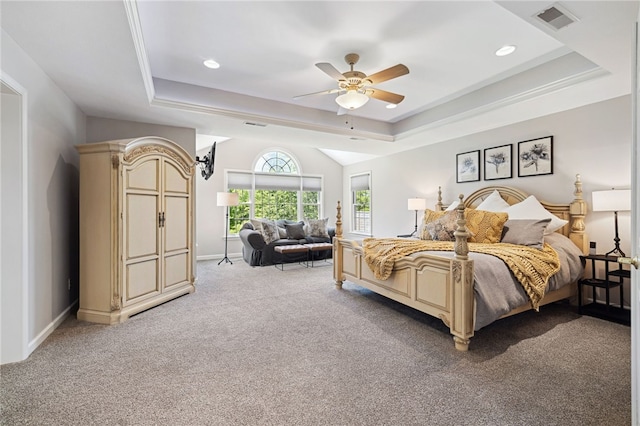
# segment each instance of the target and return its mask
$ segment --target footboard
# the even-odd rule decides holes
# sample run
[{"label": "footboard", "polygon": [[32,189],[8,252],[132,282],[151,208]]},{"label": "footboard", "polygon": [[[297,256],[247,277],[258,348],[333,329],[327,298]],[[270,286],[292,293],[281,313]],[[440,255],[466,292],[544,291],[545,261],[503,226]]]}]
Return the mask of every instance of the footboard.
[{"label": "footboard", "polygon": [[474,318],[473,261],[468,259],[468,250],[466,241],[468,236],[463,205],[458,211],[458,229],[456,233],[455,258],[420,253],[416,253],[396,262],[391,276],[385,280],[376,279],[364,259],[364,250],[358,241],[342,239],[342,227],[339,204],[336,226],[336,235],[333,241],[334,247],[334,276],[336,287],[341,288],[343,281],[348,280],[384,296],[425,313],[441,319],[449,328],[455,342],[456,349],[466,351],[474,331]]}]

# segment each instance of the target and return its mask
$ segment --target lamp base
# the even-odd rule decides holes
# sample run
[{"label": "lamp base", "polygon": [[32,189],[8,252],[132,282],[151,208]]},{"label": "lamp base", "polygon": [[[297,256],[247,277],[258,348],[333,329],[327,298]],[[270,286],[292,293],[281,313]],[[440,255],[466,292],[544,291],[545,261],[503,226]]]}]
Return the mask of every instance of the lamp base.
[{"label": "lamp base", "polygon": [[616,255],[620,257],[626,257],[625,253],[620,249],[620,240],[618,230],[618,213],[616,210],[614,213],[615,233],[614,242],[615,246],[614,249],[605,254],[607,255],[605,256]]},{"label": "lamp base", "polygon": [[217,264],[219,265],[224,261],[225,263],[229,263],[233,264],[233,262],[226,256]]},{"label": "lamp base", "polygon": [[605,254],[605,256],[609,256],[626,257],[626,255],[620,248],[616,243],[616,247],[610,251]]}]

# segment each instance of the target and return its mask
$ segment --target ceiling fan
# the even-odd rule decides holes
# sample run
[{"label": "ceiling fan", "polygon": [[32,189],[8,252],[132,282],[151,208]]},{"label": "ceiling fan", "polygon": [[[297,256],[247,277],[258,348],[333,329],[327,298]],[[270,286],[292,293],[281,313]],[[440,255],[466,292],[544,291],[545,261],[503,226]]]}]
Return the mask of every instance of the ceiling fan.
[{"label": "ceiling fan", "polygon": [[[399,64],[368,76],[362,72],[354,70],[354,65],[359,61],[359,55],[354,53],[350,53],[345,56],[345,60],[350,66],[350,71],[340,73],[332,64],[323,62],[314,64],[321,70],[338,82],[338,88],[297,96],[293,98],[296,100],[307,96],[328,94],[341,93],[336,99],[336,103],[344,110],[354,110],[361,107],[367,103],[370,98],[374,98],[395,105],[399,104],[404,98],[404,96],[373,87],[373,85],[408,74],[409,70],[405,65]],[[338,110],[339,115],[344,112]]]}]

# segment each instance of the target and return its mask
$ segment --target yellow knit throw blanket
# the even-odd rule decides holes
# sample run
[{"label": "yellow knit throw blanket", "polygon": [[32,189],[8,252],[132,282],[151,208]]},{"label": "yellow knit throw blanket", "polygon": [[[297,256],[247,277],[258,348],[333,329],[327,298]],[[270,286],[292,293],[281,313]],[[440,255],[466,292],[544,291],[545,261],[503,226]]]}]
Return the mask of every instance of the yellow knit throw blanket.
[{"label": "yellow knit throw blanket", "polygon": [[[552,247],[545,243],[542,250],[519,245],[500,243],[493,244],[477,243],[468,243],[469,251],[493,255],[503,260],[523,287],[530,299],[533,309],[538,310],[540,301],[543,297],[549,278],[560,269],[560,263],[558,255]],[[367,238],[363,240],[364,257],[367,264],[377,279],[386,280],[391,274],[396,260],[413,253],[421,251],[454,251],[453,242],[439,241],[413,240],[393,238]]]}]

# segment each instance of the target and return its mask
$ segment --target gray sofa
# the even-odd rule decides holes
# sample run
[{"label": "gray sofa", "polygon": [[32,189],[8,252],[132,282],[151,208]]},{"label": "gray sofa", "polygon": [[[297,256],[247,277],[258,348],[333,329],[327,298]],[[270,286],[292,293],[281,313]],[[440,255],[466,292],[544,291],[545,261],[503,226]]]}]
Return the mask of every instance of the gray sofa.
[{"label": "gray sofa", "polygon": [[[265,266],[286,263],[303,261],[307,259],[307,254],[303,253],[281,255],[282,254],[275,251],[275,246],[326,242],[330,243],[335,235],[335,228],[328,227],[327,230],[329,237],[318,237],[305,235],[304,238],[289,239],[285,237],[266,244],[262,234],[254,228],[251,222],[246,222],[239,232],[239,237],[243,245],[242,250],[243,258],[250,266]],[[332,250],[312,252],[313,260],[320,260],[327,259],[332,257]],[[286,225],[299,224],[304,224],[300,222],[285,220],[277,220],[276,223],[280,229],[286,229]]]}]

